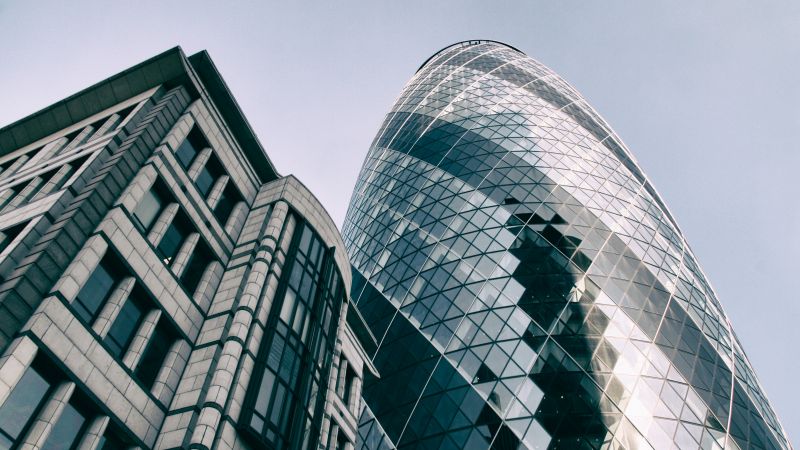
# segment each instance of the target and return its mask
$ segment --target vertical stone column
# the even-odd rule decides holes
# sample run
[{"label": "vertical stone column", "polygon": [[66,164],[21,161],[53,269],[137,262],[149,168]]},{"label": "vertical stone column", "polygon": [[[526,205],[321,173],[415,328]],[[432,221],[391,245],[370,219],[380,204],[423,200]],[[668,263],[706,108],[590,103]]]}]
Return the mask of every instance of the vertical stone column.
[{"label": "vertical stone column", "polygon": [[58,190],[67,180],[71,175],[73,171],[73,167],[69,164],[64,164],[50,177],[42,187],[30,200],[31,203],[50,194]]},{"label": "vertical stone column", "polygon": [[158,177],[156,170],[152,165],[146,165],[139,171],[116,201],[114,205],[123,205],[127,211],[132,213],[136,208],[145,194],[152,189]]},{"label": "vertical stone column", "polygon": [[138,363],[143,353],[150,338],[154,332],[161,314],[161,310],[155,309],[149,312],[145,317],[130,345],[123,359],[123,364],[130,369],[134,370]]},{"label": "vertical stone column", "polygon": [[59,291],[67,301],[72,302],[77,295],[81,288],[91,275],[108,249],[108,244],[102,236],[97,235],[88,238],[83,248],[79,251],[74,259],[54,286],[53,291]]},{"label": "vertical stone column", "polygon": [[85,433],[79,444],[76,448],[76,450],[96,450],[110,420],[109,416],[97,416],[92,420],[87,428]]},{"label": "vertical stone column", "polygon": [[338,439],[338,435],[340,431],[339,425],[333,422],[331,426],[331,430],[327,448],[331,450],[337,450]]},{"label": "vertical stone column", "polygon": [[329,442],[329,438],[332,428],[335,424],[332,420],[331,416],[333,408],[334,397],[338,395],[336,389],[339,376],[339,367],[343,358],[341,340],[337,339],[334,349],[330,371],[328,375],[328,387],[324,401],[323,416],[320,429],[320,449],[327,448],[325,443]]},{"label": "vertical stone column", "polygon": [[92,328],[101,338],[105,337],[123,305],[132,291],[135,284],[135,278],[129,276],[120,281],[114,289],[105,304],[102,308],[99,315],[92,326]]},{"label": "vertical stone column", "polygon": [[86,126],[80,131],[72,141],[67,144],[64,148],[59,151],[59,153],[66,153],[76,148],[86,142],[91,134],[94,132],[94,128],[91,126]]},{"label": "vertical stone column", "polygon": [[238,305],[224,342],[216,368],[205,396],[191,440],[190,447],[208,449],[212,447],[221,418],[226,406],[228,397],[243,351],[243,344],[247,337],[254,318],[254,312],[258,305],[272,259],[274,250],[288,213],[288,206],[283,200],[275,203],[267,226],[261,234],[259,249],[245,281]]},{"label": "vertical stone column", "polygon": [[[245,345],[250,355],[258,355],[265,332],[264,328],[267,322],[282,274],[285,259],[295,230],[296,220],[290,215],[285,222],[283,232],[274,254],[269,273],[264,287],[259,305],[255,312],[256,325],[251,327],[251,332]],[[244,403],[252,372],[252,366],[255,362],[249,358],[250,367],[239,370],[235,388],[231,397],[230,406],[228,413],[232,420],[238,421],[241,411],[241,407]]]},{"label": "vertical stone column", "polygon": [[48,437],[53,427],[60,417],[76,387],[75,382],[67,381],[58,385],[40,413],[33,425],[26,435],[19,450],[37,450],[42,448]]},{"label": "vertical stone column", "polygon": [[213,211],[217,204],[230,178],[228,175],[221,175],[215,182],[207,197],[206,201],[210,209]]},{"label": "vertical stone column", "polygon": [[165,405],[169,405],[171,399],[174,394],[180,380],[180,376],[185,367],[191,352],[191,347],[184,339],[178,339],[171,347],[166,357],[162,368],[157,378],[151,391],[155,397]]},{"label": "vertical stone column", "polygon": [[154,246],[157,246],[169,226],[176,215],[179,209],[178,203],[170,203],[164,208],[153,224],[147,238],[150,243]]},{"label": "vertical stone column", "polygon": [[209,159],[212,153],[212,148],[204,148],[198,153],[187,170],[187,175],[193,182],[197,177],[202,168],[203,168]]},{"label": "vertical stone column", "polygon": [[244,225],[248,208],[245,202],[240,201],[233,208],[229,217],[224,225],[225,230],[229,235],[235,239],[241,231]]},{"label": "vertical stone column", "polygon": [[48,143],[34,154],[28,161],[22,169],[23,170],[33,167],[43,161],[50,159],[52,155],[56,154],[68,141],[67,137],[62,137]]},{"label": "vertical stone column", "polygon": [[33,361],[38,351],[37,345],[27,336],[23,336],[14,340],[0,360],[0,405],[3,404],[13,388]]},{"label": "vertical stone column", "polygon": [[24,188],[18,193],[10,199],[0,212],[5,212],[14,209],[23,204],[35,193],[44,182],[43,178],[40,176],[36,176],[28,181]]},{"label": "vertical stone column", "polygon": [[90,141],[103,136],[112,130],[120,122],[121,116],[115,113],[110,116],[96,131],[88,140]]},{"label": "vertical stone column", "polygon": [[193,298],[205,315],[211,304],[214,295],[224,273],[224,269],[222,265],[219,261],[214,260],[207,266],[195,292]]},{"label": "vertical stone column", "polygon": [[13,174],[28,161],[30,157],[27,155],[22,155],[15,160],[3,173],[4,178],[8,176]]},{"label": "vertical stone column", "polygon": [[347,399],[343,399],[345,386],[347,369],[349,363],[342,353],[342,356],[340,362],[338,375],[336,383],[336,393],[342,400],[346,401]]},{"label": "vertical stone column", "polygon": [[361,392],[363,381],[361,377],[355,376],[352,382],[350,397],[348,400],[348,409],[358,421],[358,419],[360,406]]},{"label": "vertical stone column", "polygon": [[[180,278],[189,261],[192,254],[199,241],[200,237],[199,233],[193,232],[185,239],[170,265],[173,272],[178,278]],[[192,296],[193,292],[188,294]]]}]

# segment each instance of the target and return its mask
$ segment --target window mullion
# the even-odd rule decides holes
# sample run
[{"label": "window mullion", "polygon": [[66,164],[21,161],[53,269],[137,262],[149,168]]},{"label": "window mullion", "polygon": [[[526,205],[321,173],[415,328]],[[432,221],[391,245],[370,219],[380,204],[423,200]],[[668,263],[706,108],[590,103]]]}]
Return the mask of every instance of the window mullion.
[{"label": "window mullion", "polygon": [[135,284],[135,277],[128,276],[122,279],[114,288],[106,301],[92,327],[102,340],[106,335],[111,327],[123,305],[128,298]]},{"label": "window mullion", "polygon": [[178,203],[172,202],[165,206],[153,224],[151,229],[147,236],[148,241],[156,247],[177,214],[179,209]]},{"label": "window mullion", "polygon": [[101,415],[93,418],[90,422],[84,434],[75,450],[95,450],[97,449],[101,439],[107,428],[110,420],[109,416]]},{"label": "window mullion", "polygon": [[155,329],[161,315],[161,310],[157,309],[153,309],[146,314],[123,358],[123,364],[131,370],[135,370],[145,351],[148,343],[155,331]]},{"label": "window mullion", "polygon": [[57,422],[67,405],[76,387],[75,383],[71,381],[66,381],[61,383],[54,389],[52,394],[30,429],[27,433],[20,448],[34,448],[39,449],[43,447],[47,440],[53,427]]},{"label": "window mullion", "polygon": [[161,368],[152,387],[151,392],[162,404],[168,405],[178,386],[180,379],[180,375],[183,371],[189,359],[191,351],[191,346],[183,339],[177,339],[172,344],[168,351]]},{"label": "window mullion", "polygon": [[194,182],[202,169],[205,165],[209,159],[212,153],[212,149],[208,147],[200,151],[191,163],[191,166],[187,170],[187,174],[190,179]]},{"label": "window mullion", "polygon": [[179,278],[180,278],[184,270],[187,266],[194,250],[199,242],[200,236],[198,232],[192,232],[185,238],[171,263],[171,268],[174,274]]},{"label": "window mullion", "polygon": [[210,209],[213,211],[217,204],[230,178],[228,175],[222,175],[216,179],[214,184],[209,193],[207,199],[207,203]]}]

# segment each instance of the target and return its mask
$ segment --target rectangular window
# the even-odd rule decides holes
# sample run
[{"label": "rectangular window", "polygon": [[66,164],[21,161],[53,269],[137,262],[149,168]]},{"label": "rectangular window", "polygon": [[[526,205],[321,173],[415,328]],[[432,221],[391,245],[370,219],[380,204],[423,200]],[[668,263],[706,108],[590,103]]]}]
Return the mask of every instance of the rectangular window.
[{"label": "rectangular window", "polygon": [[356,374],[349,363],[347,366],[345,373],[344,386],[342,397],[343,403],[349,407],[353,407],[350,403],[351,396],[354,382],[356,378]]},{"label": "rectangular window", "polygon": [[133,441],[126,436],[124,432],[117,428],[110,420],[103,435],[99,439],[95,448],[98,450],[115,450],[126,449],[134,446]]},{"label": "rectangular window", "polygon": [[165,207],[171,200],[165,188],[161,183],[160,180],[156,180],[151,189],[146,192],[136,207],[133,212],[133,217],[145,231],[149,231],[153,224]]},{"label": "rectangular window", "polygon": [[193,294],[197,287],[207,267],[215,259],[207,245],[201,238],[198,242],[184,270],[180,280],[187,292]]},{"label": "rectangular window", "polygon": [[340,431],[337,436],[337,441],[336,450],[346,450],[348,447],[349,442],[343,432]]},{"label": "rectangular window", "polygon": [[154,383],[171,347],[177,338],[177,335],[164,317],[160,318],[150,339],[146,349],[134,373],[139,380],[147,389],[151,389]]},{"label": "rectangular window", "polygon": [[205,148],[209,147],[208,141],[200,130],[195,125],[189,133],[187,137],[180,145],[176,151],[176,157],[184,169],[188,169],[197,154]]},{"label": "rectangular window", "polygon": [[195,181],[196,186],[203,197],[207,197],[217,180],[225,173],[219,161],[215,156],[212,155],[200,171]]},{"label": "rectangular window", "polygon": [[46,373],[53,373],[45,369],[37,359],[24,373],[0,408],[0,449],[6,450],[11,448],[18,439],[23,436],[23,432],[34,418],[47,397],[53,384],[47,377]]},{"label": "rectangular window", "polygon": [[21,194],[28,183],[19,183],[14,185],[0,193],[0,207],[4,210],[11,210],[11,203],[17,203],[22,199],[17,199]]},{"label": "rectangular window", "polygon": [[110,295],[113,289],[122,278],[124,270],[122,265],[113,254],[107,253],[102,259],[83,286],[76,297],[72,304],[77,316],[82,319],[85,323],[90,324],[94,321],[102,306]]},{"label": "rectangular window", "polygon": [[214,210],[214,215],[222,226],[225,225],[236,204],[242,201],[242,196],[234,186],[232,181],[229,181],[226,186],[221,195]]},{"label": "rectangular window", "polygon": [[176,255],[184,241],[193,230],[187,218],[180,212],[178,212],[161,239],[158,245],[157,249],[161,255],[162,259],[165,264],[170,264],[173,259]]},{"label": "rectangular window", "polygon": [[88,424],[88,419],[91,415],[87,412],[86,402],[82,401],[80,393],[76,390],[71,397],[69,402],[65,405],[63,410],[57,421],[52,427],[50,433],[41,450],[72,450],[78,442],[82,436],[84,431]]},{"label": "rectangular window", "polygon": [[28,155],[21,155],[12,160],[9,160],[0,165],[0,174],[2,178],[6,178],[14,174],[24,163],[28,161],[29,157]]},{"label": "rectangular window", "polygon": [[8,160],[0,165],[0,176],[10,175],[9,174],[5,173],[9,167],[13,164],[14,160]]},{"label": "rectangular window", "polygon": [[22,231],[29,222],[24,222],[12,226],[5,229],[0,232],[0,252],[6,249],[16,238]]},{"label": "rectangular window", "polygon": [[41,187],[37,189],[35,194],[32,194],[29,200],[31,202],[42,198],[50,194],[61,190],[75,172],[76,168],[80,168],[89,157],[82,157],[64,164],[56,169],[52,170],[46,174],[39,176],[47,180]]},{"label": "rectangular window", "polygon": [[338,308],[343,300],[338,292],[325,292],[329,285],[341,292],[338,282],[332,282],[328,279],[336,272],[328,260],[328,253],[323,242],[307,224],[299,224],[295,230],[276,299],[280,299],[269,319],[269,331],[262,339],[262,348],[257,360],[244,409],[243,421],[249,425],[248,433],[272,446],[281,449],[289,438],[292,424],[311,423],[321,409],[321,388],[330,370],[331,356],[333,349],[328,336],[331,330],[321,330],[321,326],[328,321],[325,316],[330,304],[335,301]]},{"label": "rectangular window", "polygon": [[108,346],[113,356],[120,358],[124,355],[149,308],[150,302],[142,288],[136,286],[121,308],[104,341]]}]

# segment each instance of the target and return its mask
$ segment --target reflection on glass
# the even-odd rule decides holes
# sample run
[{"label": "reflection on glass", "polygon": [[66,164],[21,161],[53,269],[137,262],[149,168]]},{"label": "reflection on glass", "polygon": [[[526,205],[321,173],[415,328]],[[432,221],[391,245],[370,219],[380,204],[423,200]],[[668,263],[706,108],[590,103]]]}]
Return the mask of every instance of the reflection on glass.
[{"label": "reflection on glass", "polygon": [[29,367],[23,375],[0,408],[0,448],[7,449],[19,438],[21,433],[43,401],[50,387],[49,383],[33,367]]},{"label": "reflection on glass", "polygon": [[46,441],[41,450],[71,450],[76,441],[80,438],[84,427],[86,423],[86,418],[76,407],[71,401],[64,408],[56,423],[54,424]]}]

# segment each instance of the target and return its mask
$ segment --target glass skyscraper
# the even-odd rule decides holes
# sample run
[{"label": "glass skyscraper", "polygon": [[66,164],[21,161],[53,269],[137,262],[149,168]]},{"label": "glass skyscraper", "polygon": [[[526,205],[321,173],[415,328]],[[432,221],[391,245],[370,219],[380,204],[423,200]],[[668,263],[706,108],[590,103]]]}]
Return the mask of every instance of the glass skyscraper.
[{"label": "glass skyscraper", "polygon": [[366,376],[363,394],[366,401],[360,420],[360,448],[501,449],[587,448],[664,449],[787,449],[791,447],[707,279],[672,216],[622,141],[574,88],[549,69],[512,47],[492,41],[467,41],[447,47],[425,62],[401,93],[372,144],[354,190],[343,233],[353,268],[353,296],[379,344],[373,358],[381,378]]}]

